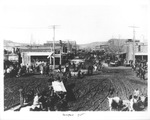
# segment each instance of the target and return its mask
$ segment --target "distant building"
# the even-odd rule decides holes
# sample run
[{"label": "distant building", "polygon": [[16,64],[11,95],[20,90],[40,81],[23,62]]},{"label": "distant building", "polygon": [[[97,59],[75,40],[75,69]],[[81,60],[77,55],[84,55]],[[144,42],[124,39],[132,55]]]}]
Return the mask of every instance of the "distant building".
[{"label": "distant building", "polygon": [[105,52],[108,47],[107,43],[101,43],[99,44],[98,42],[98,46],[97,44],[93,49],[93,50],[98,51],[105,50]]},{"label": "distant building", "polygon": [[[71,52],[71,53],[76,51],[77,47],[78,49],[76,42],[77,41],[72,41],[68,40],[64,41],[62,40],[58,40],[60,41],[55,41],[55,47],[60,46],[64,49],[63,50],[66,48],[65,52]],[[53,47],[53,41],[47,41],[47,43],[44,43],[44,46],[48,46]]]},{"label": "distant building", "polygon": [[96,45],[94,49],[93,47],[93,50],[98,51],[102,50],[101,49],[99,44],[97,47]]},{"label": "distant building", "polygon": [[[134,43],[132,39],[111,39],[109,40],[107,46],[108,44],[109,51],[113,52],[120,57],[122,57],[122,58],[127,60],[128,63],[131,60],[133,60],[134,56],[133,54],[135,53],[135,59],[146,60],[147,62],[148,56],[148,44],[145,42],[140,42],[140,40],[135,40],[135,48],[133,44],[134,44]],[[134,49],[134,53],[133,51]]]},{"label": "distant building", "polygon": [[133,60],[134,56],[134,52],[135,54],[135,59],[146,60],[147,62],[148,58],[148,44],[145,42],[135,41],[135,48],[134,46],[134,42],[132,41],[127,41],[126,45],[125,45],[127,49],[126,54],[126,58],[129,63],[129,60]]},{"label": "distant building", "polygon": [[[24,65],[28,64],[31,65],[34,61],[39,60],[37,61],[42,61],[47,62],[47,61],[51,64],[53,64],[53,56],[54,58],[53,53],[54,53],[53,46],[53,41],[49,41],[46,43],[43,44],[45,45],[35,46],[30,46],[22,47],[20,48],[22,59],[22,64]],[[58,65],[63,63],[66,58],[66,55],[67,53],[71,53],[76,51],[76,42],[74,41],[68,41],[70,42],[62,41],[55,41],[55,64]]]},{"label": "distant building", "polygon": [[[16,48],[19,48],[21,53],[22,63],[22,65],[26,65],[26,64],[30,65],[34,62],[38,60],[39,61],[43,61],[47,62],[47,61],[51,64],[53,64],[53,52],[54,54],[53,45],[53,41],[47,41],[49,42],[42,44],[44,45],[34,45],[18,46],[9,46],[8,44],[7,48],[10,48],[8,49],[13,51],[10,53],[13,53]],[[55,41],[55,64],[58,65],[63,63],[66,58],[66,54],[69,53],[75,53],[77,48],[78,48],[76,44],[76,41],[63,41],[59,40],[61,41]],[[13,58],[11,54],[7,54],[9,55],[4,55],[4,59],[6,60],[10,58],[12,61],[12,59],[16,60],[16,56],[14,57]]]},{"label": "distant building", "polygon": [[108,45],[100,45],[100,49],[106,51],[108,51]]}]

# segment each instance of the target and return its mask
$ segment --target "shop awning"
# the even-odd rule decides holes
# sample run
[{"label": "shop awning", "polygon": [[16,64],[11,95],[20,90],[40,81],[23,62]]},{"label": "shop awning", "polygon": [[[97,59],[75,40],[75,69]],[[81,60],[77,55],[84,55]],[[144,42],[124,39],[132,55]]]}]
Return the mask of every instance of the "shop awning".
[{"label": "shop awning", "polygon": [[47,56],[52,55],[53,52],[28,52],[27,55],[30,56]]},{"label": "shop awning", "polygon": [[142,55],[140,56],[148,55],[148,53],[135,53],[135,55]]}]

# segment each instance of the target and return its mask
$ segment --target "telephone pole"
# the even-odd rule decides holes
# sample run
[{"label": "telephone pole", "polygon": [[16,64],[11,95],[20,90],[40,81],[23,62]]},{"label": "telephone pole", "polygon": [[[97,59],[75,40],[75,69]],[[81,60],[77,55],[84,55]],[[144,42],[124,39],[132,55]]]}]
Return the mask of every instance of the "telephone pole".
[{"label": "telephone pole", "polygon": [[[52,28],[50,27],[52,27],[53,31],[53,68],[55,71],[55,32],[56,26],[59,26],[57,25],[52,25],[48,27]],[[50,59],[51,59],[51,58],[50,57]]]},{"label": "telephone pole", "polygon": [[33,43],[33,34],[31,34],[30,45],[30,47]]},{"label": "telephone pole", "polygon": [[53,55],[54,59],[53,57],[53,68],[55,71],[55,25],[53,25],[53,53],[54,51]]},{"label": "telephone pole", "polygon": [[119,33],[118,45],[118,54],[120,54],[120,35]]},{"label": "telephone pole", "polygon": [[130,26],[128,27],[133,28],[133,64],[135,64],[135,28],[140,28],[136,26]]}]

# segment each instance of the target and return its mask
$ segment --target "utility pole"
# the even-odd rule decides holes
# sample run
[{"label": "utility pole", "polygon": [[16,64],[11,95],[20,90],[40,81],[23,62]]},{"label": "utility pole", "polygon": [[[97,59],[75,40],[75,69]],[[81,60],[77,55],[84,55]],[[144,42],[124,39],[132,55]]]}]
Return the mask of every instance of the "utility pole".
[{"label": "utility pole", "polygon": [[76,40],[75,42],[75,57],[77,53],[77,49]]},{"label": "utility pole", "polygon": [[119,33],[118,45],[118,54],[120,54],[120,35]]},{"label": "utility pole", "polygon": [[136,26],[130,26],[128,27],[133,28],[133,64],[135,64],[135,28],[139,28]]},{"label": "utility pole", "polygon": [[30,45],[30,47],[33,43],[33,34],[31,34]]},{"label": "utility pole", "polygon": [[53,68],[55,71],[55,32],[56,26],[59,26],[57,25],[53,25],[49,27],[52,27],[53,31]]},{"label": "utility pole", "polygon": [[142,37],[143,42],[145,42],[145,39],[143,34],[141,35]]},{"label": "utility pole", "polygon": [[53,60],[53,68],[55,71],[55,25],[53,25],[53,52],[54,50],[53,57],[54,57]]}]

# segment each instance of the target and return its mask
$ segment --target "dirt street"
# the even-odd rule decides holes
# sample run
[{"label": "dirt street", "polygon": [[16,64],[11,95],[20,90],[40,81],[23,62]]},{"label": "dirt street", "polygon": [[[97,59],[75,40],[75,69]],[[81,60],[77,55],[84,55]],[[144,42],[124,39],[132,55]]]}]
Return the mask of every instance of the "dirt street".
[{"label": "dirt street", "polygon": [[[67,84],[67,88],[66,88],[69,95],[68,98],[68,110],[71,111],[108,111],[108,103],[107,96],[114,97],[114,96],[118,96],[122,98],[123,99],[128,99],[129,95],[133,93],[133,90],[138,88],[145,95],[147,95],[147,80],[141,80],[135,76],[135,74],[131,69],[130,67],[109,67],[111,68],[106,68],[102,71],[95,72],[92,76],[85,76],[84,78],[80,79],[73,77],[69,80]],[[47,85],[47,83],[48,77],[40,75],[36,75],[32,76],[17,78],[8,78],[4,80],[4,105],[5,109],[6,109],[18,103],[19,103],[19,94],[18,90],[20,85],[23,85],[26,90],[27,91],[38,86],[42,89]],[[113,87],[114,91],[110,93],[110,89],[112,89]]]},{"label": "dirt street", "polygon": [[[140,79],[136,77],[134,73],[131,69],[131,68],[118,67],[116,68],[112,68],[106,69],[102,72],[101,73],[99,72],[96,73],[92,76],[87,76],[83,79],[79,80],[73,80],[73,82],[76,85],[74,89],[75,98],[77,99],[76,101],[70,104],[70,110],[81,111],[107,111],[108,109],[108,105],[107,96],[111,97],[118,96],[122,98],[120,99],[128,99],[130,94],[132,94],[134,90],[138,88],[144,95],[147,95],[147,81],[140,80]],[[109,93],[110,88],[114,88],[114,92],[110,94]]]}]

